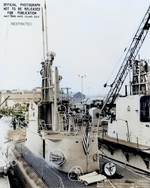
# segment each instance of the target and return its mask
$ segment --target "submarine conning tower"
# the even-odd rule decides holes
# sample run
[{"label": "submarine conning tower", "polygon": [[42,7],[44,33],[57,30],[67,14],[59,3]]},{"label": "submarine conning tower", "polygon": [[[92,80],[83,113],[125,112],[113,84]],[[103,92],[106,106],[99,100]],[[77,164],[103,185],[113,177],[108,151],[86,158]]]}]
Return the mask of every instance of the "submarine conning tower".
[{"label": "submarine conning tower", "polygon": [[53,74],[52,67],[54,58],[56,54],[53,52],[48,52],[47,55],[47,59],[40,64],[42,64],[42,68],[40,72],[42,77],[42,94],[41,101],[39,104],[39,119],[43,119],[44,120],[47,127],[47,129],[59,129],[56,127],[52,127],[53,123],[57,124],[56,121],[57,117],[55,117],[55,113],[54,112],[57,105],[57,103],[59,100],[59,83],[62,77],[58,75],[58,69],[56,66],[54,72],[55,76],[53,76]]}]

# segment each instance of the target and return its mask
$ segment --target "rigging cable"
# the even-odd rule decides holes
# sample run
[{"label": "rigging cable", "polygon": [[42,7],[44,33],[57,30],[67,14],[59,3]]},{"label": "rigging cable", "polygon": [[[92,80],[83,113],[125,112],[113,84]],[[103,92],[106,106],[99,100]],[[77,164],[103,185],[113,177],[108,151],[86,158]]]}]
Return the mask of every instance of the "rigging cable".
[{"label": "rigging cable", "polygon": [[[8,36],[8,25],[7,25],[6,38],[6,42],[5,51],[4,55],[5,53],[4,58],[6,58],[7,52],[7,48]],[[5,64],[4,62],[0,70],[1,72],[3,69]]]},{"label": "rigging cable", "polygon": [[103,85],[107,85],[107,84],[110,78],[114,72],[122,57],[124,53],[127,49],[127,47],[126,47],[123,52],[118,61],[117,62],[117,63],[114,68],[109,77],[106,83],[106,84]]},{"label": "rigging cable", "polygon": [[106,87],[108,82],[110,79],[115,70],[121,59],[124,53],[128,50],[129,46],[131,43],[134,37],[137,30],[138,30],[139,26],[138,25],[132,35],[132,36],[129,41],[127,45],[125,46],[127,46],[124,50],[122,54],[117,62],[117,63],[114,68],[107,81],[104,85],[104,87]]},{"label": "rigging cable", "polygon": [[[4,71],[5,66],[6,68],[7,60],[6,62],[7,53],[8,39],[9,27],[8,23],[9,23],[7,20],[7,27],[6,34],[6,38],[5,42],[6,42],[4,54],[4,57],[1,59],[3,59],[3,63],[0,70],[1,74],[1,80],[0,78],[1,82],[0,80],[1,83],[1,87],[3,85],[3,81],[6,74],[6,69],[4,72],[3,69]],[[2,70],[3,72],[2,74]]]}]

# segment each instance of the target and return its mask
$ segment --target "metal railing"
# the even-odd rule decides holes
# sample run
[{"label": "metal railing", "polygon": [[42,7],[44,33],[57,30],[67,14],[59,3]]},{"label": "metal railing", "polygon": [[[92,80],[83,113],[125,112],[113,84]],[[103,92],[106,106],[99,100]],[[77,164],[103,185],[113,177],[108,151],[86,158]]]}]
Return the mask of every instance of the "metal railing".
[{"label": "metal railing", "polygon": [[40,158],[36,156],[21,143],[17,143],[15,147],[22,156],[24,159],[28,164],[36,173],[48,187],[53,187],[64,188],[64,185],[61,177],[57,175],[54,171],[53,167],[49,166],[44,159]]}]

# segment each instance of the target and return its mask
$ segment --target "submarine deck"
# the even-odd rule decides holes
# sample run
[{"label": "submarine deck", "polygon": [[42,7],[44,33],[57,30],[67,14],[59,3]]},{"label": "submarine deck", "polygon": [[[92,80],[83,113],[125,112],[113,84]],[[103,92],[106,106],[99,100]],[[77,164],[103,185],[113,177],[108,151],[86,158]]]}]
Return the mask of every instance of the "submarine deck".
[{"label": "submarine deck", "polygon": [[[32,153],[25,147],[21,143],[16,145],[17,150],[21,153],[23,157],[27,162],[35,171],[39,176],[48,186],[53,187],[57,187],[61,184],[63,188],[63,186],[68,188],[70,187],[74,188],[78,187],[80,188],[85,187],[85,185],[77,181],[72,181],[68,178],[68,174],[60,171],[56,169],[52,166],[45,162],[44,159],[39,158]],[[126,187],[134,187],[136,186],[137,188],[141,187],[146,188],[150,187],[150,174],[142,174],[141,176],[141,172],[136,172],[135,173],[133,169],[126,169],[122,167],[119,165],[117,165],[117,171],[116,175],[112,178],[109,178],[103,182],[100,182],[96,183],[86,186],[87,187],[93,187],[91,188],[100,187],[117,187],[121,188]],[[103,173],[102,170],[103,165],[107,160],[103,158],[100,158],[100,173]]]},{"label": "submarine deck", "polygon": [[99,140],[101,140],[104,144],[105,140],[107,142],[116,144],[129,147],[132,148],[142,150],[145,152],[150,153],[150,147],[148,146],[141,145],[138,143],[134,143],[127,141],[116,138],[111,137],[106,134],[101,133],[100,132],[98,136]]}]

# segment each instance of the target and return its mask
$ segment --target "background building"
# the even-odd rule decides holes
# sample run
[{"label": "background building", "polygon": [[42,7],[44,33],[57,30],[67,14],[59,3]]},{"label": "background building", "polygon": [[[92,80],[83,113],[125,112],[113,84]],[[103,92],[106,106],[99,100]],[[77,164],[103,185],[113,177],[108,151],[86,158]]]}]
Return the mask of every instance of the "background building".
[{"label": "background building", "polygon": [[73,95],[73,99],[77,99],[82,100],[82,95],[83,95],[83,99],[85,99],[86,96],[85,95],[80,92],[77,92],[77,93]]},{"label": "background building", "polygon": [[[29,103],[35,101],[35,102],[39,102],[41,98],[41,88],[34,88],[34,89],[30,91],[28,90],[24,90],[20,91],[16,90],[9,91],[11,90],[1,90],[0,93],[0,108],[5,107],[12,107],[16,104],[18,103],[20,104],[24,104]],[[5,102],[5,100],[7,97],[8,99]]]}]

